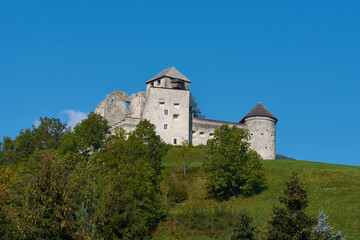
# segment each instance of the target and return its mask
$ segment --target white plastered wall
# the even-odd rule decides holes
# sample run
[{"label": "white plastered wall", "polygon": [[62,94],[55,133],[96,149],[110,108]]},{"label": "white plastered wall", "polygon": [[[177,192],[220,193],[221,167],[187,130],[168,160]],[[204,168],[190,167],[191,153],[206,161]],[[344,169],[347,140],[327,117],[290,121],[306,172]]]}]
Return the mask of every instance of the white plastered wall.
[{"label": "white plastered wall", "polygon": [[250,137],[250,147],[255,150],[261,155],[263,159],[275,159],[276,149],[276,122],[274,119],[266,117],[250,117],[245,119],[245,123],[249,131]]}]

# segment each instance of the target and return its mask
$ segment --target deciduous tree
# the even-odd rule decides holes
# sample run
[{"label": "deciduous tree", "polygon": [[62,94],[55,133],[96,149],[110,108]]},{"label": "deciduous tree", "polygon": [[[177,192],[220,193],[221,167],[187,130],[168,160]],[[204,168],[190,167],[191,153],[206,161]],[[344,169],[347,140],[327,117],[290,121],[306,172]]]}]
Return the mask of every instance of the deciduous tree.
[{"label": "deciduous tree", "polygon": [[248,138],[248,134],[243,130],[234,126],[231,129],[228,125],[224,125],[214,131],[214,138],[209,140],[207,144],[208,160],[204,165],[205,172],[207,175],[207,180],[206,185],[210,193],[216,196],[219,195],[232,195],[241,194],[250,195],[255,193],[256,189],[264,183],[264,172],[260,155],[249,148]]}]

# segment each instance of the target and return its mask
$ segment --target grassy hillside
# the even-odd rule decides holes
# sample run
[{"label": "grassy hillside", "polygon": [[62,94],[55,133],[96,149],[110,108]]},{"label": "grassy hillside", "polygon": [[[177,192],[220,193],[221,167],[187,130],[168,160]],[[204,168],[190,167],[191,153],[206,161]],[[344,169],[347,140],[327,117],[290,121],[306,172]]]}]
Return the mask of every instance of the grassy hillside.
[{"label": "grassy hillside", "polygon": [[181,178],[181,171],[176,162],[176,156],[178,149],[174,148],[166,156],[162,165],[166,168],[171,168],[185,186],[188,193],[188,199],[171,207],[168,215],[159,225],[153,234],[154,239],[210,239],[215,238],[226,239],[238,212],[245,208],[253,218],[259,234],[262,235],[274,205],[280,205],[277,196],[282,195],[285,187],[284,182],[288,180],[293,170],[297,171],[304,184],[308,188],[309,204],[307,211],[311,216],[316,217],[320,209],[324,209],[334,230],[341,230],[348,240],[360,239],[360,167],[292,160],[271,160],[263,161],[266,172],[266,186],[262,192],[250,198],[238,197],[219,202],[208,198],[205,189],[205,177],[201,168],[202,162],[206,159],[206,155],[202,149],[196,149],[196,159],[186,178]]}]

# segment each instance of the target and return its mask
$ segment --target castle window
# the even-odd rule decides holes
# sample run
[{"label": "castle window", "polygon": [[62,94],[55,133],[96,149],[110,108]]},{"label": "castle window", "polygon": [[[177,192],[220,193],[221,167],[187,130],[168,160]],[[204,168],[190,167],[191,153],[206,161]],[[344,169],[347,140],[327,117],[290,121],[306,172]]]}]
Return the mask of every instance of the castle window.
[{"label": "castle window", "polygon": [[115,102],[114,101],[114,99],[111,99],[111,103]]},{"label": "castle window", "polygon": [[210,138],[213,138],[214,137],[214,133],[209,133]]},{"label": "castle window", "polygon": [[177,145],[175,144],[177,144],[177,139],[175,137],[173,140],[173,144]]},{"label": "castle window", "polygon": [[179,114],[173,114],[173,119],[174,121],[178,120],[179,116]]},{"label": "castle window", "polygon": [[130,102],[126,102],[126,107],[128,110],[130,106]]},{"label": "castle window", "polygon": [[157,80],[157,85],[160,85],[161,81],[162,80]]},{"label": "castle window", "polygon": [[165,105],[165,102],[164,101],[160,101],[159,104],[160,108],[161,107]]},{"label": "castle window", "polygon": [[164,130],[167,130],[168,128],[168,124],[164,124],[163,128],[164,126]]},{"label": "castle window", "polygon": [[261,133],[261,135],[264,135],[264,133]]},{"label": "castle window", "polygon": [[180,103],[174,103],[175,108],[176,107],[179,107]]},{"label": "castle window", "polygon": [[168,109],[164,109],[164,115],[168,115]]},{"label": "castle window", "polygon": [[153,83],[152,81],[151,86],[154,86],[154,82]]},{"label": "castle window", "polygon": [[200,132],[200,136],[204,136],[205,134],[205,132]]}]

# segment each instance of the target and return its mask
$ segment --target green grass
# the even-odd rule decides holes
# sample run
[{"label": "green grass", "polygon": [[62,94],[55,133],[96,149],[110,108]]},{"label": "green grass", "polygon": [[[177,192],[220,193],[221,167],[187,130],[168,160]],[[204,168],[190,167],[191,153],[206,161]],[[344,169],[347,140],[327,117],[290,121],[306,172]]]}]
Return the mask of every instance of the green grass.
[{"label": "green grass", "polygon": [[[189,196],[187,200],[170,208],[167,217],[161,221],[153,235],[154,239],[210,239],[215,238],[226,239],[226,235],[231,229],[231,224],[236,217],[236,213],[242,209],[246,209],[253,218],[260,237],[264,231],[274,205],[279,206],[278,196],[282,195],[285,187],[284,182],[289,180],[291,173],[295,170],[308,190],[309,206],[306,211],[311,216],[316,217],[320,209],[324,209],[334,230],[341,230],[348,240],[360,239],[360,167],[294,160],[264,160],[263,162],[266,173],[266,188],[259,194],[249,198],[241,197],[233,197],[226,201],[218,202],[207,197],[205,186],[205,177],[201,168],[202,162],[206,160],[206,155],[202,149],[195,149],[196,159],[192,164],[187,177],[182,180],[186,185]],[[194,209],[204,209],[199,217],[209,214],[204,223],[196,223],[187,222],[186,217]],[[174,148],[166,156],[163,163],[163,167],[177,169],[176,156],[178,149]],[[220,216],[213,215],[216,209],[225,209],[227,213]],[[215,221],[216,217],[220,219],[220,223]],[[213,233],[219,231],[218,235]]]}]

